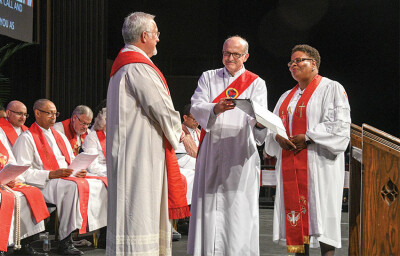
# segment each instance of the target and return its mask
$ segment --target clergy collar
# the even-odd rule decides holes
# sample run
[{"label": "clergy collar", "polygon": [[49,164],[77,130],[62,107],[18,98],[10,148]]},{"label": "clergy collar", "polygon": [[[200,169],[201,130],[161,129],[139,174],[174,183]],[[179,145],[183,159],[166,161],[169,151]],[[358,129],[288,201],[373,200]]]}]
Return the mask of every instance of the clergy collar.
[{"label": "clergy collar", "polygon": [[40,128],[43,132],[47,132],[47,133],[51,131],[50,127],[49,129],[46,129],[42,127],[36,122],[35,123],[39,126],[37,127],[41,127]]},{"label": "clergy collar", "polygon": [[227,75],[228,78],[232,77],[236,78],[245,72],[245,68],[244,63],[242,67],[239,71],[236,72],[234,76],[232,76],[226,68],[225,66],[223,69],[223,71],[225,75]]},{"label": "clergy collar", "polygon": [[138,52],[142,54],[143,55],[152,62],[151,60],[143,50],[133,45],[129,44],[125,44],[124,49],[123,47],[122,52],[124,52],[129,51],[129,50]]}]

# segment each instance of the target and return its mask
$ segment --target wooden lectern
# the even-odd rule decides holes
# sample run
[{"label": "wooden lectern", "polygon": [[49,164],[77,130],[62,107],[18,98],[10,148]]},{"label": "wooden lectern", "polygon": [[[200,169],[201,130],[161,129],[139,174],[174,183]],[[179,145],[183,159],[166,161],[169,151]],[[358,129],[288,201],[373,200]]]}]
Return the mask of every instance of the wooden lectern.
[{"label": "wooden lectern", "polygon": [[368,125],[364,124],[361,128],[355,125],[351,126],[350,188],[349,233],[349,255],[400,255],[400,143],[399,139]]}]

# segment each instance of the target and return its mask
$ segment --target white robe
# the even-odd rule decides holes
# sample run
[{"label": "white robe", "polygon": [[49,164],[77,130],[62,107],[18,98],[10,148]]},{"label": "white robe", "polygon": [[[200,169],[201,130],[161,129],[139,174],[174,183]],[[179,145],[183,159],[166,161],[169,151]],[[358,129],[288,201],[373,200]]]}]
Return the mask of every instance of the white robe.
[{"label": "white robe", "polygon": [[[38,152],[31,133],[29,130],[20,135],[14,145],[13,152],[19,165],[30,165],[31,167],[21,175],[27,184],[33,185],[39,187],[42,191],[45,201],[56,205],[60,223],[59,228],[59,239],[61,240],[66,237],[73,231],[81,227],[83,220],[80,212],[78,190],[77,186],[75,182],[62,179],[48,179],[50,171],[44,170],[43,164]],[[107,190],[101,180],[88,179],[90,189],[88,209],[88,230],[91,231],[98,229],[107,225]],[[41,128],[50,146],[54,153],[60,168],[67,168],[68,164],[57,145],[54,137],[50,129],[46,130]],[[64,135],[60,133],[67,147],[71,160],[74,158],[71,146],[68,140]]]},{"label": "white robe", "polygon": [[[155,70],[148,65],[140,63],[133,63],[124,66],[110,78],[107,96],[107,173],[109,184],[109,212],[107,236],[107,255],[171,255],[171,224],[168,214],[168,200],[167,173],[165,159],[164,134],[175,150],[177,148],[182,131],[179,112],[175,111],[172,100]],[[135,46],[126,45],[124,50],[136,51],[147,57],[145,53]]]},{"label": "white robe", "polygon": [[[14,190],[14,194],[20,198],[20,239],[23,239],[43,231],[45,230],[44,222],[43,220],[38,223],[37,224],[33,215],[28,202],[25,197],[23,193]],[[16,161],[11,149],[8,145],[8,140],[5,134],[0,133],[0,139],[3,144],[9,153],[9,157],[8,164],[16,164]],[[15,229],[14,225],[16,209],[16,205],[15,203],[12,219],[8,243],[10,246],[14,243],[15,234],[14,236]],[[20,176],[17,180],[21,181],[23,180]],[[1,194],[0,196],[0,206],[1,204]]]},{"label": "white robe", "polygon": [[85,153],[94,154],[98,154],[98,156],[91,164],[88,168],[88,170],[89,174],[93,174],[99,176],[107,176],[106,161],[106,159],[103,151],[96,131],[89,133],[86,137],[82,146],[82,150],[83,149]]},{"label": "white robe", "polygon": [[[315,238],[319,241],[333,246],[337,248],[341,248],[341,232],[340,225],[342,198],[345,172],[344,152],[348,145],[350,137],[350,108],[347,95],[342,85],[327,78],[322,78],[321,82],[309,100],[306,111],[307,115],[307,130],[306,135],[315,142],[307,147],[308,159],[309,215],[311,241],[311,247],[317,247],[318,243]],[[286,246],[285,213],[283,195],[281,149],[279,145],[274,139],[276,134],[271,133],[267,137],[265,147],[267,154],[277,157],[276,169],[277,183],[274,212],[273,241]],[[274,113],[278,115],[279,109],[290,90],[282,95],[275,108]]]},{"label": "white robe", "polygon": [[[178,158],[178,162],[180,169],[181,173],[185,176],[187,183],[187,194],[186,192],[187,201],[188,205],[190,205],[192,200],[192,194],[194,178],[196,158],[193,157],[187,154],[185,147],[183,142],[180,142],[176,151],[176,153],[179,157],[179,154],[186,154]],[[198,147],[199,143],[198,128],[197,131],[186,126],[192,137],[197,147]]]},{"label": "white robe", "polygon": [[[196,255],[228,255],[232,256],[259,255],[259,214],[260,160],[257,145],[262,145],[268,129],[255,129],[256,120],[237,108],[225,112],[216,117],[213,111],[214,105],[213,100],[218,96],[241,74],[245,71],[244,67],[233,76],[229,76],[225,68],[204,72],[199,80],[197,88],[191,100],[191,112],[202,128],[206,129],[207,133],[200,147],[197,159],[192,201],[188,245],[188,253]],[[264,80],[257,78],[238,98],[249,98],[267,108],[267,89]]]}]

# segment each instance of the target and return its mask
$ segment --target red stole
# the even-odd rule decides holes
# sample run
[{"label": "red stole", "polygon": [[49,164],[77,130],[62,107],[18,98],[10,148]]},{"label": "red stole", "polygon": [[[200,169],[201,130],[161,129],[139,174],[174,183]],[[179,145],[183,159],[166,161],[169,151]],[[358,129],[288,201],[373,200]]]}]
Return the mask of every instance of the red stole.
[{"label": "red stole", "polygon": [[[189,208],[187,204],[186,196],[178,163],[177,158],[175,152],[167,138],[164,136],[165,153],[166,165],[167,169],[168,189],[168,199],[169,215],[169,219],[180,219],[185,218],[190,216],[190,212]],[[169,91],[166,80],[160,70],[147,58],[142,54],[138,52],[130,51],[123,52],[121,50],[114,62],[112,68],[110,76],[111,78],[122,66],[133,63],[141,63],[146,64],[153,68],[157,72],[161,79],[169,95]]]},{"label": "red stole", "polygon": [[[7,251],[7,247],[10,230],[11,225],[14,206],[14,194],[7,190],[2,187],[0,189],[1,198],[0,215],[0,219],[2,223],[0,226],[0,251]],[[50,216],[42,194],[39,188],[23,184],[19,184],[11,189],[22,192],[26,197],[31,209],[37,223]],[[0,165],[0,169],[2,169],[8,161],[9,157],[9,154],[6,148],[0,140],[0,153],[1,157]],[[20,189],[23,185],[24,188]]]},{"label": "red stole", "polygon": [[104,155],[104,156],[106,160],[106,135],[104,131],[102,130],[98,130],[97,132],[96,130],[97,136],[98,138]]},{"label": "red stole", "polygon": [[[0,127],[2,128],[12,146],[15,142],[18,137],[18,135],[17,133],[9,121],[4,118],[0,118]],[[28,128],[24,125],[21,126],[22,131],[26,131]]]},{"label": "red stole", "polygon": [[7,163],[9,159],[9,155],[8,151],[1,141],[0,142],[0,170],[4,168],[4,167]]},{"label": "red stole", "polygon": [[[230,95],[229,91],[230,92],[234,91],[235,93],[234,97],[229,96],[232,98],[237,98],[255,81],[258,77],[259,76],[247,70],[243,73],[236,79],[218,96],[211,102],[214,103],[218,103],[220,99],[227,97],[229,97],[226,95]],[[206,131],[202,128],[199,141],[199,145],[198,149],[199,149],[206,134]]]},{"label": "red stole", "polygon": [[36,223],[38,223],[43,220],[50,216],[42,193],[40,189],[26,184],[21,183],[17,183],[12,189],[15,191],[19,191],[19,192],[23,193],[27,200],[33,215],[36,221]]},{"label": "red stole", "polygon": [[[78,136],[73,128],[71,121],[71,119],[68,119],[61,122],[63,126],[64,130],[64,132],[70,143],[73,150],[74,155],[75,157],[78,153],[79,155],[79,146],[77,136]],[[86,131],[85,133],[80,135],[81,142],[81,146],[83,144],[84,140],[88,133]]]},{"label": "red stole", "polygon": [[[309,244],[309,217],[308,213],[309,209],[308,204],[308,174],[307,147],[294,156],[294,152],[282,149],[282,170],[284,198],[286,226],[286,239],[288,252],[293,253],[304,253],[305,249],[303,244]],[[317,75],[306,88],[298,102],[293,115],[292,124],[292,135],[305,134],[307,130],[307,117],[306,110],[308,102],[323,77]],[[289,120],[287,108],[293,96],[300,85],[297,84],[287,96],[280,107],[279,111],[279,115],[282,120],[289,137]]]},{"label": "red stole", "polygon": [[[33,123],[29,130],[31,132],[35,145],[43,164],[45,170],[53,171],[59,169],[59,166],[56,159],[55,155],[41,129],[37,124],[38,123]],[[87,224],[87,213],[89,197],[89,186],[88,182],[85,178],[67,177],[63,179],[72,181],[76,183],[78,188],[80,208],[81,213],[83,220],[82,226],[79,230],[79,233],[82,234],[86,232]],[[61,135],[51,127],[50,128],[58,146],[66,161],[69,165],[71,163],[71,159],[68,152],[66,145]]]},{"label": "red stole", "polygon": [[12,217],[14,206],[14,196],[12,192],[8,191],[2,186],[0,186],[1,201],[0,210],[0,217],[1,221],[0,230],[0,251],[7,251],[8,240],[10,232]]}]

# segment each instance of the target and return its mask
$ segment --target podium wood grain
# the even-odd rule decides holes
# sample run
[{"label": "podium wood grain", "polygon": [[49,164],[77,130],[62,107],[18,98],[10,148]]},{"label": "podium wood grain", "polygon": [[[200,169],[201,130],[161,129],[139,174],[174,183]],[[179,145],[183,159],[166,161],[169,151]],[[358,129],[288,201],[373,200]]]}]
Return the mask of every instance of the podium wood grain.
[{"label": "podium wood grain", "polygon": [[362,130],[362,156],[363,166],[361,190],[362,188],[361,215],[361,255],[400,255],[400,194],[398,193],[400,186],[400,140],[368,125],[364,124]]}]

